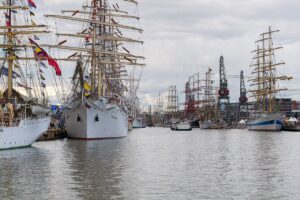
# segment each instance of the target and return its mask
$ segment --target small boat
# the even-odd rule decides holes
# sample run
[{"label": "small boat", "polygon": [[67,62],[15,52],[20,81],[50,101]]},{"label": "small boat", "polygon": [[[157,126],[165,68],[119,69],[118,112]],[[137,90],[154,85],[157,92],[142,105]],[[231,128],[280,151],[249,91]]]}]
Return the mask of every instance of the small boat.
[{"label": "small boat", "polygon": [[134,129],[139,128],[146,128],[146,126],[144,124],[142,119],[140,118],[135,118],[133,121],[133,125],[132,126]]},{"label": "small boat", "polygon": [[199,122],[200,128],[201,129],[210,129],[212,125],[212,121],[208,120],[206,121],[201,121]]},{"label": "small boat", "polygon": [[172,129],[170,130],[177,131],[191,131],[192,129],[191,124],[188,122],[182,122],[178,123],[173,123],[170,128]]},{"label": "small boat", "polygon": [[242,119],[242,120],[239,121],[238,124],[237,128],[240,129],[246,129],[247,127],[247,121]]},{"label": "small boat", "polygon": [[282,126],[282,130],[284,131],[299,132],[300,132],[300,125],[298,119],[291,117],[289,120],[285,121],[284,122]]}]

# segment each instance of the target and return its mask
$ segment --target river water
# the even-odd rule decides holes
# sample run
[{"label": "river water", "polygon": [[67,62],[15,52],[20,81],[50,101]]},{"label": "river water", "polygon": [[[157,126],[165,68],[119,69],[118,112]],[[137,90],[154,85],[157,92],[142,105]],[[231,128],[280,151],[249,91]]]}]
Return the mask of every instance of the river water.
[{"label": "river water", "polygon": [[147,128],[134,130],[125,138],[121,139],[86,142],[66,139],[59,141],[34,143],[33,147],[29,148],[5,151],[0,151],[0,199],[35,199],[40,200],[44,199],[59,200],[64,199],[77,200],[119,199],[138,200],[143,199],[147,200],[168,199],[173,200],[194,199],[300,199],[300,133],[289,133],[285,132],[277,133],[249,132],[245,130],[206,131],[195,129],[190,132],[173,132],[165,128]]}]

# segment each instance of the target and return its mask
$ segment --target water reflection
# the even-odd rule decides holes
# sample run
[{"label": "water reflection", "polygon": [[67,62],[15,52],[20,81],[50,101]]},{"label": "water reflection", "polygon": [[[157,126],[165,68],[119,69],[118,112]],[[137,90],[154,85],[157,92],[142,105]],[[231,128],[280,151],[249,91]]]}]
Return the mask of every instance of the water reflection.
[{"label": "water reflection", "polygon": [[290,133],[271,133],[249,132],[245,130],[208,131],[194,130],[188,133],[172,132],[168,129],[154,128],[135,130],[126,138],[122,139],[84,142],[73,140],[67,140],[35,143],[32,148],[9,151],[0,151],[0,199],[101,199],[250,199],[292,199],[300,195],[300,175],[299,171],[300,163],[300,134]]}]

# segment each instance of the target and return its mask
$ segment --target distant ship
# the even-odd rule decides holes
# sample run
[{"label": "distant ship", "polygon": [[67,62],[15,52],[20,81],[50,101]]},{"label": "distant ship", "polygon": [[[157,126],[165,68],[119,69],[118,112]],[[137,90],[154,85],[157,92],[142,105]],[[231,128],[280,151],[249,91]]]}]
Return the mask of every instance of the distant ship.
[{"label": "distant ship", "polygon": [[204,97],[201,101],[200,115],[201,120],[199,121],[199,125],[200,129],[211,129],[215,123],[215,119],[217,114],[217,110],[216,108],[217,104],[216,100],[217,98],[215,94],[215,88],[213,85],[213,72],[211,68],[209,68],[205,75],[204,83],[205,83],[202,89],[204,92]]},{"label": "distant ship", "polygon": [[257,41],[258,45],[257,48],[254,52],[255,54],[254,59],[255,63],[250,66],[254,67],[252,74],[255,74],[255,78],[252,79],[252,84],[255,88],[250,91],[256,99],[255,107],[253,112],[248,123],[248,130],[271,131],[280,131],[282,127],[282,117],[279,111],[279,105],[275,101],[275,95],[279,92],[288,89],[284,88],[278,88],[277,84],[279,80],[289,80],[293,77],[283,76],[278,76],[276,72],[277,72],[277,67],[284,64],[284,62],[276,62],[275,57],[275,51],[280,49],[283,47],[275,47],[273,44],[273,33],[279,32],[279,30],[272,30],[270,26],[268,31],[259,35],[262,37]]},{"label": "distant ship", "polygon": [[[1,83],[0,102],[0,150],[24,147],[30,146],[47,130],[50,123],[50,110],[47,98],[45,78],[43,74],[43,66],[46,67],[45,61],[48,61],[48,64],[56,68],[58,76],[61,73],[56,61],[52,58],[34,41],[38,39],[38,34],[45,34],[49,33],[44,25],[39,25],[34,23],[30,16],[34,15],[31,8],[36,6],[34,2],[30,0],[25,6],[23,1],[9,1],[3,1],[0,7],[3,15],[3,21],[5,24],[0,26],[1,30],[1,47],[2,51],[1,56],[1,70],[0,68],[1,80],[5,83]],[[28,20],[18,20],[23,18]],[[31,23],[27,22],[31,19]]]},{"label": "distant ship", "polygon": [[[143,42],[139,40],[131,38],[135,34],[140,34],[143,30],[130,25],[122,24],[121,20],[139,22],[139,17],[131,15],[126,11],[120,9],[120,5],[127,4],[125,7],[136,6],[137,1],[128,1],[117,4],[118,1],[98,0],[89,1],[79,10],[64,10],[62,15],[45,15],[46,17],[78,23],[79,32],[75,33],[56,33],[60,37],[69,38],[80,41],[74,43],[69,42],[71,46],[63,45],[69,41],[64,40],[58,45],[51,45],[50,48],[57,48],[72,51],[72,55],[63,60],[77,62],[75,71],[72,80],[73,88],[65,104],[65,122],[67,133],[69,138],[88,140],[126,137],[130,128],[128,113],[128,108],[126,104],[126,97],[129,90],[128,82],[134,81],[131,70],[138,66],[140,67],[145,65],[138,62],[145,57],[132,54],[125,46],[128,44],[142,44]],[[131,37],[124,36],[130,33]],[[79,44],[79,46],[74,45]]]}]

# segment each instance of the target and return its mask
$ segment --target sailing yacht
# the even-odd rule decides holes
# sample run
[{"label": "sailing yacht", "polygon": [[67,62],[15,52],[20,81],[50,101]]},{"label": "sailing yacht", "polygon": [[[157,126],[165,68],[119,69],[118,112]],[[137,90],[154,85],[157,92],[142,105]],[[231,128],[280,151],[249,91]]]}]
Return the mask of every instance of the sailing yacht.
[{"label": "sailing yacht", "polygon": [[1,32],[1,41],[0,48],[2,51],[0,59],[1,64],[1,68],[0,72],[1,76],[0,107],[0,150],[31,146],[48,128],[50,121],[50,110],[48,104],[46,85],[41,66],[47,66],[44,62],[48,60],[49,65],[57,65],[56,61],[49,56],[32,38],[37,39],[39,34],[45,34],[49,33],[45,25],[35,24],[31,16],[34,15],[34,11],[36,4],[31,0],[27,2],[15,0],[5,0],[0,7],[0,11],[3,15],[3,22],[0,26]]},{"label": "sailing yacht", "polygon": [[252,79],[252,86],[256,88],[250,91],[256,99],[254,111],[250,117],[250,119],[248,122],[248,130],[271,131],[280,131],[282,127],[282,117],[279,111],[279,107],[275,101],[275,95],[279,92],[288,89],[284,88],[278,88],[277,84],[278,80],[291,80],[292,78],[285,75],[279,76],[275,73],[278,66],[286,64],[283,62],[276,62],[275,57],[275,52],[283,47],[277,47],[273,45],[273,33],[279,32],[279,30],[272,30],[270,26],[268,31],[260,35],[261,37],[256,43],[258,44],[257,48],[254,52],[255,54],[254,59],[255,63],[250,66],[254,67],[252,74],[255,74],[256,77]]},{"label": "sailing yacht", "polygon": [[[128,90],[128,82],[134,81],[130,70],[137,66],[144,67],[143,63],[138,62],[145,57],[136,55],[130,51],[126,44],[143,44],[142,41],[129,37],[134,33],[140,34],[143,30],[132,25],[123,24],[122,21],[139,21],[139,17],[132,15],[127,11],[121,10],[121,5],[125,4],[137,6],[137,2],[132,0],[128,1],[123,1],[95,0],[91,0],[83,5],[81,9],[69,10],[63,10],[61,15],[45,15],[46,17],[66,21],[77,22],[80,29],[77,33],[57,33],[59,38],[63,37],[64,40],[57,45],[49,45],[49,48],[72,51],[71,55],[63,60],[77,63],[72,79],[73,88],[65,104],[65,122],[67,133],[69,138],[88,140],[106,139],[115,138],[126,137],[128,132],[128,109],[125,101]],[[75,39],[79,39],[79,42],[70,42]],[[126,37],[124,36],[130,32],[130,36]],[[76,44],[80,46],[74,46]]]}]

